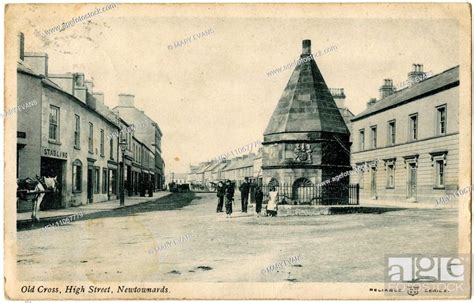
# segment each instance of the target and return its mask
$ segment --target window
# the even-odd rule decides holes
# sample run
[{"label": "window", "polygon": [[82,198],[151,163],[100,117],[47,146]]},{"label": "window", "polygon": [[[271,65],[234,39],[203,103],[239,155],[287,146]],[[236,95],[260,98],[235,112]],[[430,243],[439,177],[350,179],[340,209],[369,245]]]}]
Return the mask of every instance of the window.
[{"label": "window", "polygon": [[113,194],[117,194],[116,186],[117,180],[117,171],[112,169],[110,169],[109,172],[109,191]]},{"label": "window", "polygon": [[81,192],[82,190],[82,164],[80,160],[76,160],[73,162],[72,171],[72,187],[73,192]]},{"label": "window", "polygon": [[361,130],[359,130],[359,134],[360,146],[360,151],[363,151],[365,148],[365,130],[363,129]]},{"label": "window", "polygon": [[60,110],[58,107],[50,105],[49,128],[49,139],[55,141],[59,141],[59,128],[60,114]]},{"label": "window", "polygon": [[75,123],[74,140],[74,147],[78,149],[80,148],[80,117],[77,115],[75,115]]},{"label": "window", "polygon": [[392,188],[392,190],[395,186],[394,179],[394,165],[393,163],[391,164],[387,164],[387,188]]},{"label": "window", "polygon": [[435,187],[438,188],[444,188],[445,184],[445,179],[444,164],[444,160],[440,159],[435,161],[435,169],[436,169],[435,173],[436,177],[435,182]]},{"label": "window", "polygon": [[100,131],[100,156],[104,157],[104,142],[105,138],[104,135],[104,131],[102,128]]},{"label": "window", "polygon": [[414,141],[418,139],[418,134],[417,136],[418,128],[418,116],[419,115],[415,114],[410,116],[409,115],[410,131],[409,137],[411,141]]},{"label": "window", "polygon": [[437,134],[440,135],[445,135],[446,133],[446,105],[445,105],[437,108]]},{"label": "window", "polygon": [[88,145],[88,149],[89,153],[93,153],[93,125],[90,121],[89,123],[89,128]]},{"label": "window", "polygon": [[370,147],[374,148],[377,148],[377,128],[376,126],[372,126],[371,129],[371,140],[372,146]]},{"label": "window", "polygon": [[434,189],[444,189],[445,187],[445,175],[446,173],[445,168],[447,161],[447,156],[448,152],[447,150],[443,150],[441,151],[431,152],[430,154],[432,162],[432,167],[434,167]]},{"label": "window", "polygon": [[113,144],[114,146],[113,138],[110,138],[110,159],[113,160],[114,158],[113,153],[114,155],[114,151]]},{"label": "window", "polygon": [[396,142],[396,125],[395,121],[389,121],[388,124],[388,141],[389,145],[394,145]]},{"label": "window", "polygon": [[94,193],[97,194],[100,192],[100,169],[97,167],[95,167],[94,170],[94,176],[95,174],[94,183]]},{"label": "window", "polygon": [[107,168],[103,168],[102,181],[102,192],[103,194],[107,193],[108,186],[107,185],[108,178],[107,175]]}]

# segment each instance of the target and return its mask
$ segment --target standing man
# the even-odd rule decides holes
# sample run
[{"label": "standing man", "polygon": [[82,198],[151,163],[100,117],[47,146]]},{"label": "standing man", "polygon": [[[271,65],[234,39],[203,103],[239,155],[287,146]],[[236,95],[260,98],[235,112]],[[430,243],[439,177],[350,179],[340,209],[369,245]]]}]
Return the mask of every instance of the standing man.
[{"label": "standing man", "polygon": [[261,216],[260,215],[264,195],[262,190],[260,186],[257,186],[256,192],[255,193],[256,209],[257,217]]},{"label": "standing man", "polygon": [[219,212],[223,212],[224,198],[226,190],[226,189],[222,181],[219,181],[218,185],[217,186],[217,195],[218,201],[217,208],[216,212],[219,213]]},{"label": "standing man", "polygon": [[239,189],[241,193],[241,212],[246,213],[247,213],[248,196],[249,196],[250,185],[248,182],[248,177],[245,177],[245,178],[244,182],[240,185]]},{"label": "standing man", "polygon": [[232,210],[232,205],[234,194],[234,184],[232,184],[230,180],[227,180],[225,190],[225,203],[227,218],[231,218]]}]

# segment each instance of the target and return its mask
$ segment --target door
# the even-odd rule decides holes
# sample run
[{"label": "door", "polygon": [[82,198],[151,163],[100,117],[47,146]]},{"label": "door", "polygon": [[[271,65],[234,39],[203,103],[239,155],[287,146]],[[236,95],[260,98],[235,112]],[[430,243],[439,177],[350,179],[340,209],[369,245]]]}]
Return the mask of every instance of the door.
[{"label": "door", "polygon": [[58,188],[56,192],[50,192],[46,193],[43,199],[41,206],[41,210],[54,209],[58,209],[62,207],[62,196],[63,174],[63,166],[65,161],[57,159],[42,157],[41,160],[41,170],[40,175],[46,177],[56,177],[58,182]]},{"label": "door", "polygon": [[411,200],[416,200],[416,196],[417,176],[417,171],[416,164],[414,163],[410,163],[408,169],[408,183],[407,181],[408,186],[407,190],[408,194],[407,193],[407,198]]},{"label": "door", "polygon": [[93,203],[93,171],[92,167],[88,167],[87,180],[87,197],[88,203]]},{"label": "door", "polygon": [[373,199],[377,199],[377,189],[376,176],[377,178],[376,171],[376,167],[372,167],[371,170],[371,195]]}]

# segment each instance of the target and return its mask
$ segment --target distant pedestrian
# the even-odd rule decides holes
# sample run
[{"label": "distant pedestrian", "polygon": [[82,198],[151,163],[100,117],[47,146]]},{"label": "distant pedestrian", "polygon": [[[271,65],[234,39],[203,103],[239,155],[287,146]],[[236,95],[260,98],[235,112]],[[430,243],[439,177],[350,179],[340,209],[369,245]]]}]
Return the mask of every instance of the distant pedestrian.
[{"label": "distant pedestrian", "polygon": [[217,208],[216,212],[223,212],[224,198],[225,195],[226,189],[222,181],[219,181],[218,185],[217,186],[217,195],[218,201]]},{"label": "distant pedestrian", "polygon": [[256,189],[255,196],[256,205],[256,209],[257,217],[261,216],[260,215],[261,210],[262,206],[263,198],[264,195],[262,190],[260,186],[259,185]]},{"label": "distant pedestrian", "polygon": [[273,217],[277,215],[278,203],[279,198],[277,189],[274,187],[272,187],[269,192],[268,197],[269,195],[269,198],[267,206],[267,215]]},{"label": "distant pedestrian", "polygon": [[225,203],[227,218],[231,218],[232,210],[232,205],[234,194],[234,184],[232,184],[230,180],[227,180],[226,184],[225,195]]},{"label": "distant pedestrian", "polygon": [[249,195],[250,185],[246,176],[244,182],[240,185],[239,189],[241,193],[241,212],[246,213],[247,213],[248,197]]}]

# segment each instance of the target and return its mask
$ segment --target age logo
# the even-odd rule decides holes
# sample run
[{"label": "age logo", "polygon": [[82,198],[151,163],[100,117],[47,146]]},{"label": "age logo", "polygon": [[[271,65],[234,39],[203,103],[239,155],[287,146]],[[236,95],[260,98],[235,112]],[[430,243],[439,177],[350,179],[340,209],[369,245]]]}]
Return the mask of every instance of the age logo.
[{"label": "age logo", "polygon": [[411,257],[389,257],[387,267],[387,280],[391,282],[449,282],[464,281],[464,272],[465,258],[461,257],[424,257],[413,256]]}]

